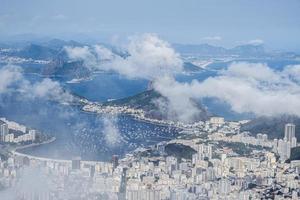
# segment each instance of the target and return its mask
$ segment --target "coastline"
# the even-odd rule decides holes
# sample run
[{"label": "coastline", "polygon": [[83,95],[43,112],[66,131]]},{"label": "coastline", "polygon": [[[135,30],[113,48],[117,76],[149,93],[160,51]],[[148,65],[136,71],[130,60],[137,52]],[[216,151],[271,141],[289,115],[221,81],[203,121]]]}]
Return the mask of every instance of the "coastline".
[{"label": "coastline", "polygon": [[[81,111],[86,113],[99,115],[104,114],[117,114],[130,117],[135,120],[141,122],[159,126],[177,128],[175,129],[180,129],[182,130],[186,128],[182,126],[182,125],[167,121],[161,120],[153,119],[146,117],[139,116],[138,114],[125,112],[112,113],[110,112],[101,112],[86,110],[82,108],[85,106],[81,106],[81,108],[79,108]],[[58,138],[52,137],[51,138],[45,141],[38,143],[34,143],[22,146],[18,146],[11,149],[10,152],[13,155],[21,157],[27,157],[31,159],[34,159],[46,161],[65,162],[70,162],[73,160],[69,159],[63,159],[55,158],[40,156],[36,156],[26,153],[19,151],[21,150],[42,145],[47,144],[53,143]],[[88,163],[109,163],[108,161],[90,160],[82,160],[83,162]],[[83,104],[87,106],[87,103]]]},{"label": "coastline", "polygon": [[[55,141],[56,139],[57,138],[53,137],[52,138],[48,140],[41,143],[25,145],[25,146],[16,147],[12,150],[9,152],[14,156],[21,157],[25,158],[24,157],[30,158],[28,159],[32,160],[47,161],[61,163],[66,163],[71,164],[72,162],[72,160],[64,159],[57,159],[44,157],[38,156],[34,156],[29,154],[18,152],[18,150],[19,150],[36,146],[44,145],[45,144],[49,144]],[[83,160],[80,161],[84,164],[106,164],[110,162],[101,161]]]},{"label": "coastline", "polygon": [[34,143],[22,146],[21,146],[14,148],[13,152],[14,151],[18,152],[17,151],[19,150],[28,148],[38,146],[45,144],[48,144],[53,142],[57,139],[54,137],[52,137],[48,140],[44,141],[40,143]]},{"label": "coastline", "polygon": [[40,160],[49,159],[49,158],[40,157],[36,156],[33,156],[29,154],[19,152],[19,150],[20,150],[32,147],[39,146],[46,144],[49,144],[55,141],[56,139],[55,137],[51,137],[50,139],[40,143],[34,143],[22,146],[18,146],[14,148],[10,151],[11,154],[15,156],[20,156],[24,157],[40,159]]},{"label": "coastline", "polygon": [[[129,116],[138,121],[139,121],[155,125],[165,126],[168,127],[170,126],[174,128],[184,129],[188,127],[186,126],[190,126],[193,124],[184,124],[182,123],[180,124],[176,122],[167,120],[161,120],[147,117],[143,116],[139,116],[138,114],[134,113],[121,111],[113,112],[108,112],[96,110],[90,110],[83,107],[90,104],[87,104],[81,107],[81,111],[87,113],[99,115],[103,114],[120,115],[124,115]],[[119,108],[117,105],[115,108]],[[98,106],[100,105],[95,105]],[[132,109],[131,107],[130,109]]]},{"label": "coastline", "polygon": [[30,155],[28,154],[22,153],[17,150],[20,150],[32,147],[44,145],[42,144],[49,144],[55,141],[56,139],[56,137],[51,137],[50,139],[43,142],[38,143],[34,143],[21,146],[18,146],[14,148],[10,151],[12,154],[19,153],[17,154]]}]

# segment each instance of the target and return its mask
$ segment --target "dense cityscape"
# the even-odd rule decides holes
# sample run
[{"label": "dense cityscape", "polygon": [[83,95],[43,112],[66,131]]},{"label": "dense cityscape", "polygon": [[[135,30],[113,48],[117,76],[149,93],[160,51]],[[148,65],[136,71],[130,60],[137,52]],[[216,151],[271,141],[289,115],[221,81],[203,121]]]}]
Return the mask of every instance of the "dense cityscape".
[{"label": "dense cityscape", "polygon": [[[41,200],[60,199],[117,199],[140,200],[169,199],[173,200],[182,199],[256,199],[269,198],[276,199],[299,199],[299,177],[300,161],[285,162],[291,157],[291,148],[298,146],[295,134],[295,124],[285,124],[284,138],[270,140],[266,134],[257,134],[256,138],[245,132],[240,132],[240,125],[246,121],[228,122],[220,117],[212,117],[209,121],[195,123],[193,127],[185,131],[186,138],[180,138],[150,146],[146,148],[139,148],[122,158],[117,155],[113,156],[111,162],[84,161],[79,157],[69,160],[58,160],[27,155],[14,150],[9,153],[7,158],[1,160],[1,176],[0,183],[2,188],[14,190],[20,199],[37,199]],[[29,137],[33,132],[26,133],[27,128],[14,122],[8,121],[2,118],[1,123],[1,132],[2,144],[24,142],[16,137],[16,131],[22,131],[24,140],[34,142],[34,137]],[[38,189],[18,187],[21,176],[33,169],[37,171],[32,179],[46,178],[47,189]],[[171,155],[169,154],[171,146]]]}]

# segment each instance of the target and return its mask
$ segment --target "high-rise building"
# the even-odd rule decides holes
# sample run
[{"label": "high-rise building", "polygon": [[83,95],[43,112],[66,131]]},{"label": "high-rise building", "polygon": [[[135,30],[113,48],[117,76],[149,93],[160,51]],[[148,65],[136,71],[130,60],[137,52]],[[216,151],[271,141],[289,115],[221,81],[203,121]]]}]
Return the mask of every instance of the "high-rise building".
[{"label": "high-rise building", "polygon": [[5,137],[9,132],[7,123],[6,123],[1,120],[0,121],[0,141],[4,141],[3,142],[5,141]]},{"label": "high-rise building", "polygon": [[292,138],[295,137],[295,125],[290,123],[289,123],[285,125],[285,136],[284,136],[286,140],[286,141],[291,142],[292,142]]},{"label": "high-rise building", "polygon": [[279,141],[278,139],[278,154],[280,155],[280,159],[283,161],[284,161],[290,158],[291,152],[291,143],[286,140],[286,137],[284,140],[280,139]]},{"label": "high-rise building", "polygon": [[118,165],[119,164],[118,161],[118,155],[113,155],[112,158],[113,169],[115,169]]},{"label": "high-rise building", "polygon": [[81,158],[80,157],[76,157],[72,159],[72,169],[75,170],[82,168],[81,167]]},{"label": "high-rise building", "polygon": [[291,143],[291,147],[293,148],[297,146],[297,138],[295,137],[293,137]]},{"label": "high-rise building", "polygon": [[276,153],[278,153],[278,139],[274,139],[273,146],[273,151]]}]

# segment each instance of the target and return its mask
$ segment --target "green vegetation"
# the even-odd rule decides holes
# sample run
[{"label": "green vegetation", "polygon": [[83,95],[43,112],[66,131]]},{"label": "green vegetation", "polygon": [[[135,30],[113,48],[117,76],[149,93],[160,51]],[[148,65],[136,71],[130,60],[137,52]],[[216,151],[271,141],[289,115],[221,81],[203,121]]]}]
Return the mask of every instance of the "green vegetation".
[{"label": "green vegetation", "polygon": [[[157,119],[169,119],[171,115],[173,120],[179,119],[178,118],[178,113],[173,112],[172,114],[168,108],[169,101],[168,99],[157,92],[155,90],[151,89],[130,97],[125,98],[116,100],[103,103],[104,106],[127,106],[131,108],[144,110],[145,112],[146,117]],[[201,112],[196,116],[195,117],[194,121],[204,120],[208,120],[209,114],[207,111],[199,102],[193,101],[195,105]],[[164,106],[159,106],[162,105]]]},{"label": "green vegetation", "polygon": [[165,147],[165,151],[169,156],[173,156],[180,160],[183,158],[186,159],[192,159],[192,155],[196,153],[196,151],[192,148],[188,146],[182,144],[174,143],[170,143],[172,144],[167,144]]},{"label": "green vegetation", "polygon": [[125,98],[112,101],[108,102],[106,102],[102,105],[107,105],[124,106],[128,106],[132,108],[134,108],[146,110],[150,110],[155,109],[157,108],[154,101],[155,99],[162,98],[162,96],[157,92],[153,90],[147,90],[136,95]]},{"label": "green vegetation", "polygon": [[290,160],[300,160],[300,147],[295,147],[291,149],[291,155]]},{"label": "green vegetation", "polygon": [[155,157],[160,156],[159,152],[154,150],[148,149],[147,150],[140,152],[135,155],[138,157]]},{"label": "green vegetation", "polygon": [[245,156],[249,155],[251,154],[253,150],[263,150],[263,147],[249,144],[245,144],[240,142],[229,142],[219,141],[218,146],[219,148],[226,147],[230,148],[235,152],[240,155]]}]

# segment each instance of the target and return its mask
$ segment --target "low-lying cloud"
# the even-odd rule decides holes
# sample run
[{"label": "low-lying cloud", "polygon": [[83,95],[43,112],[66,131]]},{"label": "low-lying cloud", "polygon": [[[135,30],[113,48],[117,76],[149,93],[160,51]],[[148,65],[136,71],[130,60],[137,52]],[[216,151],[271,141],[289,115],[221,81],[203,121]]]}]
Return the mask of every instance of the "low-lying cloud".
[{"label": "low-lying cloud", "polygon": [[62,102],[68,102],[72,101],[72,95],[65,91],[57,81],[53,81],[50,79],[46,78],[36,82],[32,83],[23,76],[23,72],[21,67],[14,65],[7,65],[0,68],[0,94],[3,94],[16,91],[23,95],[24,97],[32,99],[35,98],[42,98],[54,100]]},{"label": "low-lying cloud", "polygon": [[103,120],[103,130],[104,140],[107,146],[111,147],[115,147],[120,144],[121,144],[122,140],[120,139],[122,138],[118,128],[117,125],[117,119],[118,118],[110,116],[112,117],[104,117]]},{"label": "low-lying cloud", "polygon": [[300,69],[300,65],[289,66],[280,71],[276,71],[264,64],[259,63],[257,64],[242,62],[231,64],[228,69],[221,72],[218,76],[208,78],[202,82],[195,80],[188,84],[186,83],[179,83],[171,79],[165,79],[166,83],[156,85],[157,90],[163,93],[170,92],[174,92],[176,96],[183,96],[187,98],[201,99],[207,97],[216,98],[230,105],[232,110],[238,113],[253,113],[258,116],[273,116],[287,114],[300,116],[300,86],[296,74]]},{"label": "low-lying cloud", "polygon": [[214,78],[209,78],[200,84],[196,82],[191,85],[194,91],[195,89],[200,97],[215,97],[229,104],[233,111],[240,113],[248,112],[253,113],[259,116],[270,116],[288,114],[300,116],[300,87],[299,83],[290,78],[295,76],[291,71],[299,71],[299,66],[290,66],[282,71],[276,71],[272,69],[265,64],[237,63],[234,63],[229,66],[227,70],[222,72],[220,75]]},{"label": "low-lying cloud", "polygon": [[159,99],[157,101],[159,108],[163,111],[168,113],[168,118],[172,120],[186,122],[194,121],[201,112],[193,100],[193,94],[188,83],[180,83],[176,81],[173,77],[166,76],[159,78],[155,80],[153,84],[153,88],[157,91],[163,96],[167,98],[167,103]]},{"label": "low-lying cloud", "polygon": [[[122,56],[115,54],[110,50],[102,46],[97,45],[92,47],[65,47],[68,54],[71,59],[83,60],[87,66],[106,71],[112,70],[129,78],[142,78],[152,80],[163,75],[172,75],[180,72],[183,70],[182,65],[182,61],[179,54],[175,52],[173,48],[171,48],[170,44],[162,40],[153,34],[146,34],[130,38],[129,43],[126,48],[128,56]],[[111,62],[104,62],[109,60]]]},{"label": "low-lying cloud", "polygon": [[11,86],[18,81],[19,81],[23,78],[22,73],[22,71],[20,67],[12,65],[7,65],[1,68],[0,69],[0,94],[3,93],[8,92]]}]

